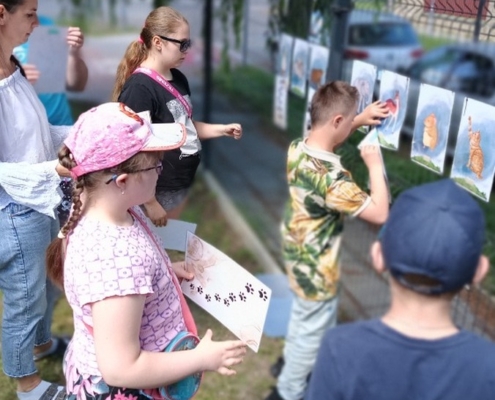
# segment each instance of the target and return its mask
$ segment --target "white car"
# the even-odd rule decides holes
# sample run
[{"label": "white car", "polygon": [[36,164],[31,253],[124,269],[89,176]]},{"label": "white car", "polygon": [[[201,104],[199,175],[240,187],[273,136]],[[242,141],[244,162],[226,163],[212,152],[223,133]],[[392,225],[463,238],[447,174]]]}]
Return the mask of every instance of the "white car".
[{"label": "white car", "polygon": [[349,16],[347,36],[344,51],[344,63],[343,80],[349,80],[352,72],[352,60],[358,60],[375,65],[380,69],[395,71],[401,68],[406,68],[423,54],[423,48],[413,27],[408,20],[391,13],[363,10],[352,10]]}]

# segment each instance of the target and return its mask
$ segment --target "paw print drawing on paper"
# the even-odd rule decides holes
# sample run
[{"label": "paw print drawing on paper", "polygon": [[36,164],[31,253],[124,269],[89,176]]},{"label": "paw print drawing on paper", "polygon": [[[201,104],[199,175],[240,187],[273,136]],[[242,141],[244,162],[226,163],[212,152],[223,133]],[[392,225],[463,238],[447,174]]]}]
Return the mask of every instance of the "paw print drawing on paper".
[{"label": "paw print drawing on paper", "polygon": [[229,293],[228,299],[229,298],[231,302],[235,302],[236,300],[236,295],[232,294],[234,293]]},{"label": "paw print drawing on paper", "polygon": [[221,300],[221,298],[219,294],[217,292],[215,295],[215,300],[218,302],[222,301]]},{"label": "paw print drawing on paper", "polygon": [[192,282],[189,286],[191,290],[194,290],[195,288],[195,286]]},{"label": "paw print drawing on paper", "polygon": [[251,284],[249,283],[248,282],[245,286],[246,290],[248,294],[254,294],[254,290]]},{"label": "paw print drawing on paper", "polygon": [[240,292],[238,296],[241,301],[246,302],[246,298],[247,299],[245,294],[242,292]]},{"label": "paw print drawing on paper", "polygon": [[230,306],[230,302],[228,298],[225,298],[224,301],[224,305],[228,307]]},{"label": "paw print drawing on paper", "polygon": [[263,289],[259,289],[261,290],[258,290],[259,297],[264,301],[266,301],[268,297],[267,298],[267,294],[265,290]]},{"label": "paw print drawing on paper", "polygon": [[211,296],[208,294],[205,295],[205,299],[207,302],[211,302]]},{"label": "paw print drawing on paper", "polygon": [[204,293],[203,292],[203,288],[200,286],[197,287],[197,292],[200,294]]}]

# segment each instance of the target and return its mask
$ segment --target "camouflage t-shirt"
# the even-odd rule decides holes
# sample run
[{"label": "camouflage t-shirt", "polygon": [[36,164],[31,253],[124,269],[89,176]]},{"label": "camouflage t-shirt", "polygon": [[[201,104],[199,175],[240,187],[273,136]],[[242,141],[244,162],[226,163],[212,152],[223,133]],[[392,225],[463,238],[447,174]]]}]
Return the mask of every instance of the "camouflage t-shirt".
[{"label": "camouflage t-shirt", "polygon": [[292,142],[288,152],[287,172],[290,197],[285,212],[284,221],[282,226],[283,252],[290,285],[297,295],[304,299],[322,301],[334,297],[337,293],[340,272],[338,262],[344,215],[357,216],[369,203],[372,199],[355,184],[349,172],[342,167],[339,155],[308,147],[301,138]]}]

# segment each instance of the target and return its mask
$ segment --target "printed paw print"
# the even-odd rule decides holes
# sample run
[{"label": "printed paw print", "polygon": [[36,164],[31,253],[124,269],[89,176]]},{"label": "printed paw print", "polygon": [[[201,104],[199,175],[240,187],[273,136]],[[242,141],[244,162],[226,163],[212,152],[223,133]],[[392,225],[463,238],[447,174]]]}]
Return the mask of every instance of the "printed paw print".
[{"label": "printed paw print", "polygon": [[221,300],[221,298],[219,294],[217,294],[219,293],[215,294],[215,300],[218,302],[222,301]]},{"label": "printed paw print", "polygon": [[244,302],[246,302],[246,298],[247,299],[245,294],[242,292],[240,292],[239,295],[238,294],[240,300]]},{"label": "printed paw print", "polygon": [[197,292],[200,294],[204,293],[203,292],[203,288],[200,286],[197,287]]},{"label": "printed paw print", "polygon": [[194,290],[195,288],[195,286],[192,282],[189,286],[191,290]]},{"label": "printed paw print", "polygon": [[208,294],[205,295],[205,299],[207,302],[211,302],[211,296]]},{"label": "printed paw print", "polygon": [[253,294],[254,292],[254,290],[251,284],[249,283],[248,282],[245,286],[246,290],[248,294]]},{"label": "printed paw print", "polygon": [[261,290],[258,290],[259,297],[264,301],[268,300],[267,299],[267,294],[265,290],[263,289],[259,289]]},{"label": "printed paw print", "polygon": [[236,295],[232,294],[234,293],[229,293],[228,299],[229,298],[231,302],[235,302],[236,300]]},{"label": "printed paw print", "polygon": [[224,305],[228,307],[230,306],[230,302],[228,298],[225,298],[224,301]]}]

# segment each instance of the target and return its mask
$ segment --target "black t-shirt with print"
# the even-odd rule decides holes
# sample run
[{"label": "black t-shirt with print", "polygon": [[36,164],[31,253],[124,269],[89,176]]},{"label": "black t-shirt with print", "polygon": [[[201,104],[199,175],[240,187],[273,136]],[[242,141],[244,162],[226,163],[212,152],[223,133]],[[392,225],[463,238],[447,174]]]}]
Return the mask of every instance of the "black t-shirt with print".
[{"label": "black t-shirt with print", "polygon": [[[175,96],[146,74],[137,73],[130,76],[124,85],[118,100],[122,102],[136,112],[150,111],[152,123],[165,123],[180,122],[186,126],[187,134],[186,143],[179,149],[164,152],[163,163],[163,171],[157,182],[157,188],[164,190],[178,190],[190,187],[200,161],[201,144],[191,118],[187,114],[186,108]],[[191,106],[189,84],[184,74],[176,69],[171,69],[173,79],[169,81]]]}]

